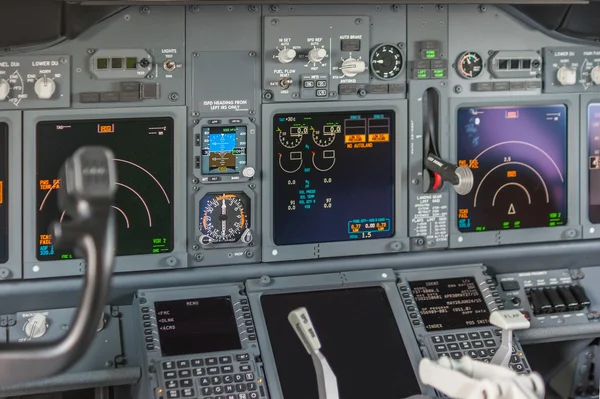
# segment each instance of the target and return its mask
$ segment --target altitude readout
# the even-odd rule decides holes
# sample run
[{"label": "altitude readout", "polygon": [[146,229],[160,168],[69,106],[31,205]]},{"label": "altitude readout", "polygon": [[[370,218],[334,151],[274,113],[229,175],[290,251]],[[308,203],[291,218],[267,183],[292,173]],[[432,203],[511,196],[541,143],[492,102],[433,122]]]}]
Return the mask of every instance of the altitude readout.
[{"label": "altitude readout", "polygon": [[250,215],[250,200],[245,194],[241,193],[213,194],[208,194],[201,199],[200,204],[200,229],[201,233],[200,242],[205,245],[212,243],[216,244],[237,242],[245,238],[249,239]]},{"label": "altitude readout", "polygon": [[9,128],[6,123],[0,123],[0,264],[6,263],[8,261],[9,253],[9,242],[8,235],[9,231],[8,220],[9,216],[8,209],[8,183],[9,153],[8,142]]},{"label": "altitude readout", "polygon": [[595,103],[588,106],[588,124],[587,128],[588,138],[588,179],[589,219],[590,223],[600,223],[600,104]]},{"label": "altitude readout", "polygon": [[457,153],[459,166],[467,166],[473,171],[474,186],[469,194],[457,197],[458,209],[458,229],[462,232],[473,232],[561,226],[567,223],[567,136],[566,107],[562,105],[545,106],[460,108],[458,112],[457,123]]},{"label": "altitude readout", "polygon": [[371,70],[379,79],[386,80],[395,78],[401,72],[403,65],[403,58],[401,50],[396,46],[384,44],[377,47],[371,54]]},{"label": "altitude readout", "polygon": [[36,139],[37,157],[36,163],[37,173],[37,260],[58,260],[75,258],[72,253],[54,249],[49,228],[54,221],[64,222],[69,218],[65,211],[58,208],[57,193],[62,184],[58,176],[62,164],[74,151],[83,146],[95,145],[110,148],[114,153],[118,176],[117,191],[113,207],[117,226],[117,256],[167,253],[173,250],[173,118],[141,118],[134,119],[47,121],[38,123]]},{"label": "altitude readout", "polygon": [[276,115],[273,120],[274,167],[273,196],[274,241],[276,245],[285,245],[391,237],[394,233],[394,160],[395,115],[393,111],[371,111],[373,112],[312,113]]},{"label": "altitude readout", "polygon": [[465,52],[459,56],[457,64],[457,70],[460,76],[466,79],[471,79],[475,78],[479,76],[483,70],[483,59],[478,53],[474,52]]},{"label": "altitude readout", "polygon": [[202,128],[202,173],[206,175],[211,174],[232,174],[239,173],[246,166],[247,160],[247,126],[206,126]]},{"label": "altitude readout", "polygon": [[476,281],[472,276],[437,280],[413,281],[409,283],[414,299],[427,331],[436,331],[465,328],[489,325],[490,312],[478,287]]}]

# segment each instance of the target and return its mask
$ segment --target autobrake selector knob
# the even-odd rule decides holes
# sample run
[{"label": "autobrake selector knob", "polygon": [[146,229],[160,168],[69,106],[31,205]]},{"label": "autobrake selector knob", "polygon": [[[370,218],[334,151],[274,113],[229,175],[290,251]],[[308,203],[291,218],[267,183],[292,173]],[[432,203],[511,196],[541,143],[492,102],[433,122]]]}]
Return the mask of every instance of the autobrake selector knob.
[{"label": "autobrake selector knob", "polygon": [[36,339],[42,337],[46,333],[48,326],[47,319],[45,315],[41,313],[36,313],[28,319],[23,328],[25,333],[29,338]]},{"label": "autobrake selector knob", "polygon": [[296,56],[296,51],[293,49],[283,48],[285,49],[280,50],[277,56],[278,60],[282,63],[288,63],[292,61]]},{"label": "autobrake selector knob", "polygon": [[575,85],[577,81],[577,71],[573,68],[567,66],[563,66],[557,70],[557,78],[560,84],[564,86],[568,86]]},{"label": "autobrake selector knob", "polygon": [[323,48],[315,48],[311,50],[310,50],[308,54],[308,56],[309,62],[318,63],[322,61],[327,55],[327,51]]},{"label": "autobrake selector knob", "polygon": [[343,73],[346,77],[353,77],[366,70],[366,65],[364,61],[355,59],[350,57],[342,62],[341,68]]},{"label": "autobrake selector knob", "polygon": [[46,100],[51,98],[54,93],[56,89],[56,85],[53,79],[44,76],[36,81],[34,86],[34,90],[36,93],[39,99]]},{"label": "autobrake selector knob", "polygon": [[10,91],[10,84],[4,79],[0,79],[0,101],[4,101],[7,97]]}]

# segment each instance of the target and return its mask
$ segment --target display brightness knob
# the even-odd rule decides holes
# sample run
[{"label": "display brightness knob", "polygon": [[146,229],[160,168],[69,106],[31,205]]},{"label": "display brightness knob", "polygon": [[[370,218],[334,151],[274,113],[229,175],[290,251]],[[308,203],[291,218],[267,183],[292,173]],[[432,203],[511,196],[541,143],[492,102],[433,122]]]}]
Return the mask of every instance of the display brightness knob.
[{"label": "display brightness knob", "polygon": [[39,99],[45,100],[50,99],[53,95],[56,89],[56,85],[53,79],[46,77],[42,77],[35,82],[34,89]]},{"label": "display brightness knob", "polygon": [[575,85],[577,81],[577,71],[573,68],[566,66],[562,66],[564,67],[559,68],[557,74],[557,79],[562,86],[568,86]]},{"label": "display brightness knob", "polygon": [[25,333],[29,338],[36,339],[42,337],[46,333],[48,326],[47,319],[45,315],[41,313],[36,313],[28,319],[23,328]]}]

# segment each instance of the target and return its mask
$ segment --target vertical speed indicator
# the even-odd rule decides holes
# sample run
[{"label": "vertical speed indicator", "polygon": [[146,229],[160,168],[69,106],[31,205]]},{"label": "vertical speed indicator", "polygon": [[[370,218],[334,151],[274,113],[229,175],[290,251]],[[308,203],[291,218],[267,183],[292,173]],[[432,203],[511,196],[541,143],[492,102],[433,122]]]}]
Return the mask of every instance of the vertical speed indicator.
[{"label": "vertical speed indicator", "polygon": [[397,47],[392,45],[384,44],[375,48],[371,54],[371,70],[376,77],[383,80],[387,80],[395,78],[402,71],[403,65],[403,58],[401,50]]}]

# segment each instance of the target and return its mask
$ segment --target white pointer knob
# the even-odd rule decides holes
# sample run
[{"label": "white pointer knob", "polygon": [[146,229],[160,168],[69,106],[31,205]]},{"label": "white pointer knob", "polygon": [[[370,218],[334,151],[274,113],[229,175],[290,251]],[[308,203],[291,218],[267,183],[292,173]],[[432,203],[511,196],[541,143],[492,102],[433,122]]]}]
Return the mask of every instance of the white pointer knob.
[{"label": "white pointer knob", "polygon": [[10,86],[8,82],[4,79],[0,79],[0,101],[4,101],[7,97],[10,91]]},{"label": "white pointer knob", "polygon": [[285,49],[280,50],[277,57],[280,62],[284,64],[293,61],[293,60],[296,56],[296,51],[293,49],[289,49],[285,48]]},{"label": "white pointer knob", "polygon": [[254,168],[252,167],[245,167],[242,171],[242,175],[247,178],[251,178],[254,177],[256,172]]},{"label": "white pointer knob", "polygon": [[557,78],[561,85],[566,86],[568,86],[575,85],[577,80],[577,71],[570,67],[564,66],[560,68],[559,69],[557,73]]},{"label": "white pointer knob", "polygon": [[37,80],[34,86],[34,89],[39,99],[46,100],[51,98],[54,93],[56,89],[56,85],[53,79],[49,78],[45,76]]},{"label": "white pointer knob", "polygon": [[326,56],[327,55],[327,51],[323,48],[315,48],[309,51],[308,58],[310,62],[317,63],[321,62]]},{"label": "white pointer knob", "polygon": [[42,337],[46,333],[48,326],[46,316],[40,313],[36,313],[31,317],[30,317],[26,323],[23,328],[25,333],[29,338],[36,339]]},{"label": "white pointer knob", "polygon": [[592,69],[591,74],[591,78],[594,84],[599,85],[600,85],[600,66],[596,66]]},{"label": "white pointer knob", "polygon": [[348,58],[342,62],[341,68],[343,73],[346,77],[353,77],[365,71],[366,65],[363,60],[357,60],[353,58]]}]

